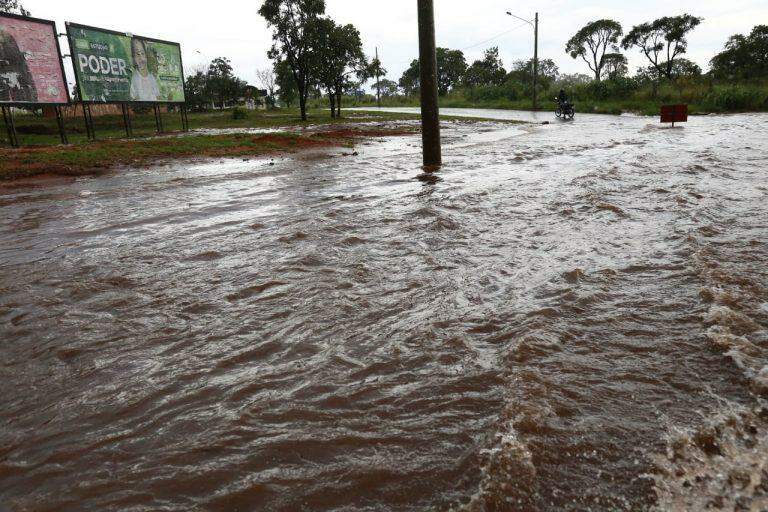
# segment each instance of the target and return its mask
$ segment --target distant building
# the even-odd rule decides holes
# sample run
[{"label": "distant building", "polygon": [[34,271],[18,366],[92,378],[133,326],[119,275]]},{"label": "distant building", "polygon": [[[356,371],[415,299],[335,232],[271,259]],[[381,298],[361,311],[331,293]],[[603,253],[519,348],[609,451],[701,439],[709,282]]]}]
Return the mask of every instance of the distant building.
[{"label": "distant building", "polygon": [[257,88],[257,87],[248,85],[245,88],[244,96],[240,99],[239,103],[244,105],[249,110],[265,110],[267,107],[267,100],[269,95],[267,90]]}]

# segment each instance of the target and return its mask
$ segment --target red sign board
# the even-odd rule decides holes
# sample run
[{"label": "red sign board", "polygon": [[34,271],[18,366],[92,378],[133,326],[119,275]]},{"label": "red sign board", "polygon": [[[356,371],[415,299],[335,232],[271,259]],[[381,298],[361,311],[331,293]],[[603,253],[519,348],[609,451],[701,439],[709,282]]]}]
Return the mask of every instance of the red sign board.
[{"label": "red sign board", "polygon": [[688,105],[682,104],[677,105],[667,105],[661,107],[661,122],[665,123],[688,122]]}]

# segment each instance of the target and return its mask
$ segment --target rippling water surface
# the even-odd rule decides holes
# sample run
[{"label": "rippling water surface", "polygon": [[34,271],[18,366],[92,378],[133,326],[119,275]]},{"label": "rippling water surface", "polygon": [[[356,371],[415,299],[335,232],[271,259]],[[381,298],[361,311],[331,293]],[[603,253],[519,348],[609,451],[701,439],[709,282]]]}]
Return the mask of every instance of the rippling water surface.
[{"label": "rippling water surface", "polygon": [[[104,511],[497,510],[522,511],[768,509],[768,415],[762,405],[768,390],[768,115],[693,118],[684,128],[661,128],[650,118],[578,116],[574,123],[516,126],[494,122],[445,124],[445,168],[436,178],[420,176],[418,137],[382,139],[358,148],[359,156],[341,156],[341,151],[277,160],[229,160],[132,170],[99,177],[1,187],[0,193],[0,507],[15,511]],[[482,112],[500,118],[518,114]]]}]

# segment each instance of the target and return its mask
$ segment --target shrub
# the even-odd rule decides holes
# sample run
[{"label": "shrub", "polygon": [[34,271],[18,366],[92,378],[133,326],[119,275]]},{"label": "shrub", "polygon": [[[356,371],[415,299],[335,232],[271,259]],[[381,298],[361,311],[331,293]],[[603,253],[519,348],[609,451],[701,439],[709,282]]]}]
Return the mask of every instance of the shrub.
[{"label": "shrub", "polygon": [[232,109],[232,119],[236,120],[240,120],[247,119],[249,114],[247,110],[241,107],[236,107]]},{"label": "shrub", "polygon": [[704,103],[707,107],[719,110],[741,110],[758,109],[764,106],[764,101],[759,90],[754,88],[741,86],[726,86],[724,87],[716,87],[706,95]]}]

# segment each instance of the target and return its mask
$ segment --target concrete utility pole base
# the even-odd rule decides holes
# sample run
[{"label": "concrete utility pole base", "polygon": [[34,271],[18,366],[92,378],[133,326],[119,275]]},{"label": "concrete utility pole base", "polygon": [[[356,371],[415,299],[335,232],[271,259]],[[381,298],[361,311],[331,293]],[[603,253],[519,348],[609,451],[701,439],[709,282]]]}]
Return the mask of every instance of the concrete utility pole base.
[{"label": "concrete utility pole base", "polygon": [[436,48],[433,0],[418,0],[418,8],[419,39],[420,47],[420,80],[423,148],[423,162],[427,170],[435,170],[442,165],[438,97]]}]

